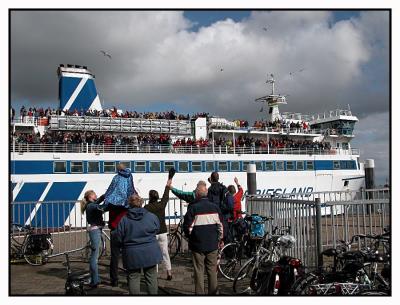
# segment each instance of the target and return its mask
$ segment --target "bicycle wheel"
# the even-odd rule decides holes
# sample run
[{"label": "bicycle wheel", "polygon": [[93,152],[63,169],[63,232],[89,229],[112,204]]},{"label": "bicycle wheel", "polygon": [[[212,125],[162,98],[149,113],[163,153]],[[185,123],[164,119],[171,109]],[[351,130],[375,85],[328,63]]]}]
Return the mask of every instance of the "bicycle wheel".
[{"label": "bicycle wheel", "polygon": [[37,266],[45,264],[47,261],[48,256],[52,254],[53,250],[54,247],[52,242],[50,239],[46,239],[46,249],[41,250],[37,251],[33,251],[32,248],[35,246],[30,242],[26,243],[23,250],[24,255],[24,259],[25,259],[27,263],[33,266]]},{"label": "bicycle wheel", "polygon": [[[84,261],[88,261],[90,260],[91,252],[91,243],[90,238],[85,248],[83,253],[83,257]],[[98,256],[98,260],[103,256],[105,255],[106,251],[106,241],[103,235],[101,235],[100,248],[99,254]]]},{"label": "bicycle wheel", "polygon": [[291,289],[291,295],[316,295],[317,293],[311,286],[319,283],[319,279],[317,275],[313,273],[308,273],[303,275],[303,276],[296,280]]},{"label": "bicycle wheel", "polygon": [[239,243],[235,242],[236,243],[230,243],[226,245],[221,249],[220,254],[220,261],[218,265],[218,269],[223,276],[228,280],[233,281],[236,275],[241,267],[243,262],[242,248]]},{"label": "bicycle wheel", "polygon": [[256,293],[251,289],[251,282],[253,277],[253,273],[256,272],[255,264],[256,262],[256,258],[254,257],[252,258],[246,262],[244,264],[240,269],[236,275],[233,282],[233,290],[235,294],[252,294]]},{"label": "bicycle wheel", "polygon": [[181,240],[177,233],[170,233],[167,235],[168,241],[168,248],[170,256],[170,260],[172,260],[176,257],[180,250],[181,246]]}]

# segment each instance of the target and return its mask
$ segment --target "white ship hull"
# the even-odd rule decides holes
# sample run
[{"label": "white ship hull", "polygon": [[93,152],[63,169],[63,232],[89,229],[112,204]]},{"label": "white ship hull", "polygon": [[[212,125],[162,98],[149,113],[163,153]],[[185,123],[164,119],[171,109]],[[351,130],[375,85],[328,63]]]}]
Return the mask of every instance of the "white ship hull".
[{"label": "white ship hull", "polygon": [[[314,192],[358,190],[364,185],[364,172],[362,166],[357,164],[357,169],[336,170],[329,170],[257,171],[257,194],[262,195],[288,196],[295,193],[309,193]],[[120,161],[224,161],[265,161],[272,160],[277,161],[281,160],[288,161],[297,160],[322,162],[336,160],[351,160],[356,162],[358,156],[352,155],[281,155],[268,154],[270,155],[253,154],[249,155],[214,154],[101,154],[35,153],[25,153],[21,155],[13,152],[12,159],[13,163],[21,161],[45,161],[49,162],[58,161]],[[109,185],[115,173],[106,173],[24,174],[18,174],[16,169],[12,170],[11,181],[13,185],[13,201],[31,201],[18,199],[19,198],[25,199],[23,192],[24,188],[28,189],[29,184],[33,185],[38,184],[43,188],[33,201],[48,201],[48,198],[54,198],[48,192],[56,191],[55,185],[76,184],[79,189],[72,198],[62,193],[57,194],[57,200],[63,200],[76,201],[83,198],[84,192],[91,189],[100,195],[104,193]],[[144,173],[133,173],[135,188],[143,198],[148,198],[148,192],[152,189],[157,190],[161,195],[164,189],[168,174],[164,172],[148,172]],[[201,171],[203,172],[177,172],[173,180],[173,186],[184,191],[192,191],[200,179],[206,181],[211,172]],[[247,187],[246,171],[220,171],[220,181],[226,185],[233,184],[234,177],[238,178],[245,191]],[[181,209],[178,201],[170,200],[170,206],[167,210],[167,216],[173,218],[178,217],[185,212],[186,208]],[[26,224],[35,220],[35,214],[30,217],[22,217]],[[69,211],[75,218],[81,215],[75,208]],[[65,225],[70,224],[70,218],[65,215]],[[241,207],[245,210],[245,203],[243,199]],[[40,207],[40,203],[36,205],[36,210]]]}]

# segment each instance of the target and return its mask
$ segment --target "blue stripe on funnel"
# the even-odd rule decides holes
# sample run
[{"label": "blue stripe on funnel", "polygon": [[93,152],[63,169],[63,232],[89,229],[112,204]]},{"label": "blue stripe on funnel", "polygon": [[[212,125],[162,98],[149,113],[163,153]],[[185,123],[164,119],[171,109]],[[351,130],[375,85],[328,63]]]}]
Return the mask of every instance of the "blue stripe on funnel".
[{"label": "blue stripe on funnel", "polygon": [[88,79],[80,92],[73,103],[71,105],[69,109],[72,111],[76,109],[80,112],[81,109],[86,110],[90,108],[97,95],[97,91],[93,79]]},{"label": "blue stripe on funnel", "polygon": [[63,108],[66,104],[70,98],[80,82],[82,78],[74,77],[61,77],[59,81],[59,92],[60,108]]},{"label": "blue stripe on funnel", "polygon": [[[73,209],[78,198],[86,184],[86,182],[54,182],[44,200],[44,201],[49,203],[42,204],[37,212],[34,220],[31,225],[42,227],[61,227],[63,226],[71,211]],[[70,201],[66,203],[61,203],[51,202],[52,201]]]},{"label": "blue stripe on funnel", "polygon": [[38,183],[26,183],[25,182],[14,201],[15,202],[21,202],[28,201],[33,203],[25,204],[17,204],[13,205],[13,222],[23,225],[26,221],[35,207],[36,203],[40,198],[45,189],[48,184],[47,182],[42,182]]}]

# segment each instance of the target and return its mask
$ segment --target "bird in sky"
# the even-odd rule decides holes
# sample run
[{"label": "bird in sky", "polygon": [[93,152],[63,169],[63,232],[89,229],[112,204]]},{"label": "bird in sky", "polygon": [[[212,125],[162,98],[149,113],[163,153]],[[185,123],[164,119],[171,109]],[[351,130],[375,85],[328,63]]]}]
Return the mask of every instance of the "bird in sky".
[{"label": "bird in sky", "polygon": [[302,72],[306,69],[305,68],[301,68],[301,69],[297,71],[289,72],[290,77],[291,76],[295,74],[295,73]]},{"label": "bird in sky", "polygon": [[105,51],[104,50],[100,50],[100,51],[102,54],[110,59],[112,59],[111,55]]},{"label": "bird in sky", "polygon": [[263,30],[266,31],[269,29],[267,27],[263,27]]},{"label": "bird in sky", "polygon": [[225,70],[222,68],[220,68],[220,72],[223,72]]}]

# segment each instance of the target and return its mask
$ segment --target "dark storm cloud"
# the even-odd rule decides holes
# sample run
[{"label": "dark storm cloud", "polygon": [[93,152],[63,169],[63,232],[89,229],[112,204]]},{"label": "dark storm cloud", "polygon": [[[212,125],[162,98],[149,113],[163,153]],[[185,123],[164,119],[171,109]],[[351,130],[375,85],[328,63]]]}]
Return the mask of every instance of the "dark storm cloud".
[{"label": "dark storm cloud", "polygon": [[[251,119],[258,116],[254,110],[259,106],[252,103],[255,97],[271,90],[264,84],[267,72],[274,72],[278,81],[277,88],[280,92],[290,94],[288,110],[310,112],[351,104],[352,109],[363,115],[387,110],[388,96],[387,80],[388,68],[388,24],[387,13],[363,12],[359,18],[339,22],[331,26],[332,15],[328,12],[257,12],[242,22],[227,20],[215,23],[196,32],[189,32],[190,25],[181,12],[13,12],[11,16],[11,35],[12,101],[26,100],[35,103],[57,100],[57,81],[55,70],[59,63],[69,63],[87,65],[96,73],[96,83],[102,99],[110,106],[115,104],[121,107],[142,106],[151,103],[175,104],[179,107],[200,109],[202,105],[210,111],[230,116],[245,112]],[[112,54],[112,61],[101,55],[100,50],[105,50]],[[290,77],[288,73],[302,67],[307,69]],[[261,29],[264,24],[270,25],[268,33]],[[225,68],[221,74],[219,66]]]}]

